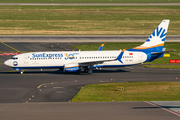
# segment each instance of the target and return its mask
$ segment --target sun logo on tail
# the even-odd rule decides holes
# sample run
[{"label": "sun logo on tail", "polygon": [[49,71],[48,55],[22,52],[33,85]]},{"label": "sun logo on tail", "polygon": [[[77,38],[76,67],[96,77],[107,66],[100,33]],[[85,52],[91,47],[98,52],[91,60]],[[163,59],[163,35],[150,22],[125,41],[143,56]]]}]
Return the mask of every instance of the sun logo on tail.
[{"label": "sun logo on tail", "polygon": [[157,27],[153,33],[151,35],[146,41],[146,42],[150,42],[152,39],[157,39],[155,40],[163,41],[164,43],[166,36],[167,33],[166,30],[161,27],[159,30],[159,27]]}]

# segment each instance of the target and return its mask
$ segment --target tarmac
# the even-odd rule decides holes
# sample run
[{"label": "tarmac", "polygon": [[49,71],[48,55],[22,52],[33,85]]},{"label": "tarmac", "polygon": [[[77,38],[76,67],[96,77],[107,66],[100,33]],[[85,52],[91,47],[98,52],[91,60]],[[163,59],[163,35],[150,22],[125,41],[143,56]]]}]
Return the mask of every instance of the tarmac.
[{"label": "tarmac", "polygon": [[[150,36],[146,35],[0,35],[0,41],[2,41],[6,43],[8,42],[13,43],[21,42],[26,43],[41,43],[45,42],[52,43],[80,43],[78,44],[87,43],[93,43],[102,42],[100,43],[109,42],[143,42]],[[180,35],[168,35],[166,38],[166,42],[180,42]]]},{"label": "tarmac", "polygon": [[9,104],[8,103],[4,104],[0,104],[0,115],[1,119],[6,120],[50,120],[48,119],[55,120],[63,119],[68,120],[80,120],[84,119],[89,120],[109,120],[113,119],[134,120],[155,120],[153,119],[160,120],[179,120],[180,117],[176,115],[161,109],[162,108],[155,107],[151,105],[144,102],[100,102],[78,103],[73,103],[63,102],[59,103],[55,102],[53,103],[37,103],[11,104],[13,103]]}]

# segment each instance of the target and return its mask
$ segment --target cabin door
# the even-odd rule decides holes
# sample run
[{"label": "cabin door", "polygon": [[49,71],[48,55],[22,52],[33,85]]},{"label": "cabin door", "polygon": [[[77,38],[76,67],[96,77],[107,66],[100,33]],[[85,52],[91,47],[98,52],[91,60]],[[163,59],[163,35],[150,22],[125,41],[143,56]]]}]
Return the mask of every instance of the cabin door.
[{"label": "cabin door", "polygon": [[29,62],[29,60],[28,55],[24,55],[24,64],[28,64]]}]

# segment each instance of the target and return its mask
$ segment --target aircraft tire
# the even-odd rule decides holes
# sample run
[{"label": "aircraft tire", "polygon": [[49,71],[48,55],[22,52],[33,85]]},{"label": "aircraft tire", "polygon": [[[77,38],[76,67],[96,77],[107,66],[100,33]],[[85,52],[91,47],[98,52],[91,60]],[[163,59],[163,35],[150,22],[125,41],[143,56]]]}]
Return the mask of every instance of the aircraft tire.
[{"label": "aircraft tire", "polygon": [[23,73],[23,71],[20,71],[21,76]]},{"label": "aircraft tire", "polygon": [[88,74],[92,74],[93,72],[90,68],[88,71]]}]

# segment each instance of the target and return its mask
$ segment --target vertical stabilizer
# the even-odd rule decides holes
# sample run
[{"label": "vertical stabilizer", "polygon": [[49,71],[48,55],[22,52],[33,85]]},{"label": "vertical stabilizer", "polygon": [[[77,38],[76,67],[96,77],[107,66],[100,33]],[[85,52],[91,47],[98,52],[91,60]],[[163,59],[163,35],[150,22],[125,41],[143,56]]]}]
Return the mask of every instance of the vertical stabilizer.
[{"label": "vertical stabilizer", "polygon": [[132,49],[141,50],[146,50],[154,52],[159,52],[163,50],[163,48],[167,32],[168,28],[168,27],[170,20],[163,20],[159,25],[149,37],[146,41],[145,43],[140,46],[134,48]]}]

